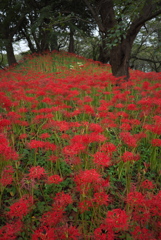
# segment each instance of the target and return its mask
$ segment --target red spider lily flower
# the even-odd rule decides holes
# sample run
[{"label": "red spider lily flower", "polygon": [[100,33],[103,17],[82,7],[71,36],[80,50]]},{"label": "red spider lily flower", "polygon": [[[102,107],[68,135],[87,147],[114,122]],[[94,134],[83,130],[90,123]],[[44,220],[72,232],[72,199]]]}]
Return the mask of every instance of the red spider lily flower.
[{"label": "red spider lily flower", "polygon": [[110,162],[110,157],[105,153],[101,152],[97,152],[93,155],[94,157],[94,159],[93,160],[95,164],[106,167],[110,165],[111,161]]},{"label": "red spider lily flower", "polygon": [[54,123],[59,130],[59,131],[64,132],[62,131],[66,131],[70,129],[70,123],[65,121],[54,121]]},{"label": "red spider lily flower", "polygon": [[85,150],[86,147],[82,144],[78,142],[76,142],[72,144],[64,147],[63,149],[63,153],[66,155],[72,156],[75,155],[79,154],[80,152]]},{"label": "red spider lily flower", "polygon": [[76,189],[82,193],[82,194],[86,194],[91,187],[90,184],[92,184],[92,188],[93,187],[99,183],[101,176],[95,169],[89,169],[91,170],[79,171],[81,172],[74,177],[74,182],[75,180],[77,187],[76,185]]},{"label": "red spider lily flower", "polygon": [[19,156],[18,156],[17,152],[15,152],[9,145],[8,147],[8,142],[6,138],[3,134],[0,134],[0,153],[4,158],[4,160],[18,160]]},{"label": "red spider lily flower", "polygon": [[117,150],[116,146],[112,143],[108,142],[110,143],[105,143],[100,147],[100,151],[106,152],[110,157],[111,155],[111,154]]},{"label": "red spider lily flower", "polygon": [[41,225],[44,226],[56,227],[58,223],[60,223],[61,222],[63,218],[64,210],[60,209],[56,209],[58,210],[51,210],[47,212],[45,212],[42,216],[40,222],[41,220]]},{"label": "red spider lily flower", "polygon": [[100,227],[95,229],[94,232],[94,240],[99,240],[97,239],[102,240],[114,240],[115,238],[115,234],[113,230],[114,229],[105,230],[105,225],[103,224],[101,224]]},{"label": "red spider lily flower", "polygon": [[95,194],[94,192],[94,196],[92,200],[92,201],[100,206],[101,205],[106,205],[107,207],[109,199],[109,195],[104,192],[96,192]]},{"label": "red spider lily flower", "polygon": [[43,148],[47,150],[52,150],[53,152],[56,148],[56,145],[52,143],[47,141],[45,142],[46,141],[36,140],[32,140],[28,143],[28,147],[32,149],[34,149]]},{"label": "red spider lily flower", "polygon": [[[159,191],[158,194],[154,195],[151,199],[147,200],[147,203],[146,204],[150,209],[151,216],[155,216],[153,217],[157,216],[161,217],[161,191]],[[161,228],[161,225],[160,226]]]},{"label": "red spider lily flower", "polygon": [[8,223],[4,226],[0,228],[0,239],[3,240],[16,240],[17,238],[17,236],[22,229],[23,227],[23,225],[20,219],[18,219],[14,220],[12,223]]},{"label": "red spider lily flower", "polygon": [[82,110],[84,111],[88,114],[93,114],[91,115],[95,114],[94,108],[92,106],[88,105],[83,105]]},{"label": "red spider lily flower", "polygon": [[92,201],[92,200],[85,199],[85,200],[80,201],[78,205],[78,207],[81,213],[84,213],[85,211],[89,211],[92,206],[93,206]]},{"label": "red spider lily flower", "polygon": [[129,146],[130,147],[134,147],[134,149],[137,145],[137,141],[134,137],[134,136],[131,135],[130,132],[122,132],[121,131],[120,136],[123,142]]},{"label": "red spider lily flower", "polygon": [[127,107],[128,110],[135,111],[133,110],[137,111],[138,109],[136,105],[134,104],[128,104]]},{"label": "red spider lily flower", "polygon": [[78,240],[81,235],[76,227],[71,225],[69,227],[67,224],[64,226],[60,227],[57,229],[58,237],[57,239],[63,240],[63,239]]},{"label": "red spider lily flower", "polygon": [[25,134],[20,134],[19,137],[19,139],[24,139],[28,137],[28,135],[24,133]]},{"label": "red spider lily flower", "polygon": [[48,161],[55,162],[57,161],[58,157],[54,155],[51,155],[48,159]]},{"label": "red spider lily flower", "polygon": [[146,228],[141,228],[140,226],[136,226],[133,232],[132,233],[133,239],[136,240],[158,240],[154,237],[153,232],[150,232],[150,230]]},{"label": "red spider lily flower", "polygon": [[58,192],[54,198],[54,202],[55,201],[53,204],[53,207],[56,207],[58,209],[64,209],[68,204],[72,204],[73,202],[73,200],[70,194],[67,194],[63,192],[59,192],[59,194]]},{"label": "red spider lily flower", "polygon": [[147,205],[141,206],[140,204],[139,206],[135,206],[132,213],[132,217],[133,221],[137,222],[137,224],[138,222],[140,226],[146,226],[150,220],[151,216],[150,209],[147,208]]},{"label": "red spider lily flower", "polygon": [[126,153],[125,151],[122,157],[122,158],[124,162],[131,161],[138,161],[140,159],[140,155],[139,154],[135,154],[132,152],[126,151]]},{"label": "red spider lily flower", "polygon": [[47,133],[42,133],[44,134],[39,135],[39,138],[44,139],[49,138],[51,135]]},{"label": "red spider lily flower", "polygon": [[146,138],[147,137],[146,133],[142,132],[138,133],[133,135],[137,142],[138,141],[142,139],[142,138]]},{"label": "red spider lily flower", "polygon": [[127,123],[124,123],[120,125],[120,129],[124,130],[129,131],[132,129],[131,125]]},{"label": "red spider lily flower", "polygon": [[29,171],[28,177],[31,179],[40,179],[45,176],[46,176],[45,169],[42,167],[38,166],[34,166],[30,168]]},{"label": "red spider lily flower", "polygon": [[6,186],[11,184],[13,180],[13,176],[12,176],[14,172],[14,171],[13,167],[8,165],[9,166],[6,166],[3,170],[1,174],[0,183],[3,185],[1,186]]},{"label": "red spider lily flower", "polygon": [[57,239],[57,233],[56,235],[55,230],[56,229],[52,228],[46,226],[42,226],[40,227],[36,230],[34,232],[32,235],[31,240],[53,240]]},{"label": "red spider lily flower", "polygon": [[114,106],[117,108],[123,108],[125,105],[121,103],[119,103]]},{"label": "red spider lily flower", "polygon": [[122,230],[126,230],[128,226],[128,216],[124,210],[118,209],[114,209],[112,210],[107,212],[107,213],[106,217],[105,222],[107,229],[107,230],[111,228],[115,231],[113,232],[118,232]]},{"label": "red spider lily flower", "polygon": [[21,219],[26,215],[27,215],[30,210],[30,209],[32,205],[33,200],[31,196],[30,196],[26,198],[26,196],[23,197],[16,202],[10,206],[10,210],[7,214],[10,218],[19,217],[17,218]]},{"label": "red spider lily flower", "polygon": [[134,205],[138,206],[136,205],[143,205],[145,203],[145,199],[142,193],[136,191],[134,192],[130,192],[127,196],[126,201],[128,204],[132,206]]},{"label": "red spider lily flower", "polygon": [[32,149],[43,148],[44,146],[44,141],[36,140],[32,140],[28,143],[28,147]]},{"label": "red spider lily flower", "polygon": [[81,163],[81,159],[79,157],[75,156],[70,156],[64,159],[66,163],[72,166],[73,164],[75,166],[80,164]]},{"label": "red spider lily flower", "polygon": [[56,149],[56,145],[50,142],[46,142],[48,141],[44,142],[44,149],[46,150],[50,150],[54,151]]},{"label": "red spider lily flower", "polygon": [[95,132],[96,133],[100,133],[104,130],[102,128],[99,124],[93,123],[92,122],[89,126],[89,128],[90,130]]},{"label": "red spider lily flower", "polygon": [[90,142],[104,142],[107,138],[102,134],[98,134],[94,132],[89,135],[90,139]]},{"label": "red spider lily flower", "polygon": [[6,119],[1,119],[0,122],[0,129],[4,129],[2,128],[7,127],[11,125],[12,124],[10,120]]},{"label": "red spider lily flower", "polygon": [[53,176],[48,176],[46,182],[48,184],[53,184],[51,183],[58,184],[63,181],[63,177],[62,179],[59,175],[51,175]]},{"label": "red spider lily flower", "polygon": [[10,108],[14,105],[13,104],[10,100],[4,93],[5,92],[0,92],[0,104],[3,108],[7,110],[7,111],[11,109]]},{"label": "red spider lily flower", "polygon": [[151,142],[153,146],[157,147],[161,147],[161,139],[153,139]]},{"label": "red spider lily flower", "polygon": [[145,180],[141,183],[141,187],[144,189],[148,189],[149,190],[154,189],[155,186],[154,186],[153,182],[147,179]]},{"label": "red spider lily flower", "polygon": [[161,135],[161,124],[156,124],[158,125],[152,124],[146,124],[142,127],[145,129],[151,131],[151,132],[156,134]]}]

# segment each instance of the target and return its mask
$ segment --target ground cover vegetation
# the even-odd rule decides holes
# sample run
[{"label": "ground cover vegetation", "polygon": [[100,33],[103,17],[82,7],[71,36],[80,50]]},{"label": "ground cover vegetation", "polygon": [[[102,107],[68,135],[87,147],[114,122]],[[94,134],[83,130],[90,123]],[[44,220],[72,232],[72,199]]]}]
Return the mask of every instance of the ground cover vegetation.
[{"label": "ground cover vegetation", "polygon": [[115,240],[119,239],[136,240],[156,240],[161,239],[161,150],[161,73],[146,73],[136,70],[130,70],[130,79],[126,82],[119,80],[119,86],[117,82],[117,78],[112,75],[110,65],[85,59],[72,54],[54,51],[40,56],[36,54],[29,56],[19,65],[0,72],[0,207],[0,239],[5,240],[19,239],[46,240],[77,239],[84,240]]}]

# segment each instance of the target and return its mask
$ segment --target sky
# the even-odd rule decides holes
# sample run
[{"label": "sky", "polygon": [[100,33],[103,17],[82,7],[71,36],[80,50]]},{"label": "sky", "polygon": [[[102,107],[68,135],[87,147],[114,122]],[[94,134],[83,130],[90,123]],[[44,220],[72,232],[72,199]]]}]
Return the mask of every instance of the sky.
[{"label": "sky", "polygon": [[23,52],[30,50],[29,49],[27,45],[26,41],[22,40],[21,41],[17,42],[19,43],[13,44],[14,52],[15,55],[20,53]]}]

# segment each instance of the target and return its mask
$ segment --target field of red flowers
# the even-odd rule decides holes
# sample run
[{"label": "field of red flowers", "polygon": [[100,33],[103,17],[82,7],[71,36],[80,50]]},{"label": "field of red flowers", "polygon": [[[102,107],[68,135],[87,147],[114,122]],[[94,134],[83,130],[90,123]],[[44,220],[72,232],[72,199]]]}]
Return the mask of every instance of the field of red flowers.
[{"label": "field of red flowers", "polygon": [[73,240],[157,240],[161,239],[161,73],[147,73],[131,70],[130,81],[117,84],[118,80],[110,72],[110,66],[82,58],[72,54],[53,52],[28,57],[19,65],[6,70],[0,71],[0,223],[0,240],[62,240],[66,239]]}]

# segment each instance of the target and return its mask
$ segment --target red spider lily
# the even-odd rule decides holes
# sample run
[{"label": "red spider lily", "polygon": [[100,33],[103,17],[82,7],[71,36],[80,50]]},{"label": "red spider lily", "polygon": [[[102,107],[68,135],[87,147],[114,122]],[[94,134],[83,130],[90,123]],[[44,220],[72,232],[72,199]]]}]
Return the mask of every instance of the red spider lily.
[{"label": "red spider lily", "polygon": [[67,225],[57,228],[57,239],[63,240],[66,239],[74,240],[78,240],[81,235],[76,227],[71,225],[69,227],[68,224],[65,224]]},{"label": "red spider lily", "polygon": [[80,152],[85,150],[86,147],[82,144],[78,142],[76,142],[63,148],[63,152],[66,156],[67,155],[71,156],[79,154]]},{"label": "red spider lily", "polygon": [[4,160],[18,160],[19,156],[18,156],[17,152],[15,152],[9,145],[8,147],[8,142],[6,138],[3,134],[0,134],[0,153],[4,158]]},{"label": "red spider lily", "polygon": [[[161,217],[161,191],[159,191],[158,194],[154,195],[152,198],[147,200],[146,204],[150,209],[151,215],[152,217],[157,216]],[[161,226],[160,227],[161,229]]]},{"label": "red spider lily", "polygon": [[141,187],[144,189],[148,189],[149,190],[154,189],[155,186],[154,186],[153,182],[147,179],[145,180],[141,183]]},{"label": "red spider lily", "polygon": [[145,228],[141,228],[140,226],[136,226],[133,232],[132,233],[133,239],[136,240],[157,240],[154,236],[152,232],[149,232],[151,231]]},{"label": "red spider lily", "polygon": [[3,185],[1,186],[5,186],[6,188],[6,186],[11,184],[13,180],[13,176],[12,176],[14,172],[14,171],[13,167],[8,165],[9,166],[6,166],[3,170],[1,174],[0,183]]},{"label": "red spider lily", "polygon": [[115,238],[115,234],[113,230],[114,229],[105,230],[105,225],[103,224],[101,224],[100,227],[95,229],[94,232],[94,240],[99,240],[97,239],[102,240],[114,240]]},{"label": "red spider lily", "polygon": [[28,135],[24,133],[19,135],[19,139],[24,139],[28,137]]},{"label": "red spider lily", "polygon": [[128,110],[133,111],[135,110],[136,112],[138,110],[137,106],[134,104],[128,104],[127,107]]},{"label": "red spider lily", "polygon": [[[74,181],[75,181],[77,186],[76,187],[77,190],[79,191],[83,194],[87,194],[88,190],[91,189],[100,182],[101,176],[95,169],[89,169],[91,170],[79,171],[81,172],[74,177]],[[92,184],[92,186],[89,185]]]},{"label": "red spider lily", "polygon": [[120,135],[121,138],[124,143],[130,147],[131,147],[135,148],[137,145],[137,141],[134,136],[131,135],[130,132],[121,132]]},{"label": "red spider lily", "polygon": [[106,226],[107,230],[111,228],[115,231],[113,232],[118,232],[122,230],[126,230],[128,227],[128,216],[124,210],[118,209],[114,209],[112,210],[107,212],[106,218],[105,221]]},{"label": "red spider lily", "polygon": [[8,223],[4,226],[0,228],[0,240],[16,240],[17,238],[17,236],[19,233],[23,228],[23,224],[20,219],[18,219],[14,220],[12,223]]},{"label": "red spider lily", "polygon": [[0,122],[0,130],[6,127],[9,127],[10,126],[12,122],[10,120],[6,119],[1,119]]},{"label": "red spider lily", "polygon": [[51,155],[48,159],[48,161],[55,162],[57,161],[58,157],[54,155]]},{"label": "red spider lily", "polygon": [[39,138],[44,139],[49,138],[51,135],[48,133],[41,133],[43,134],[39,135]]},{"label": "red spider lily", "polygon": [[31,196],[27,197],[25,196],[21,198],[20,197],[19,201],[16,202],[10,206],[10,210],[7,214],[10,218],[19,217],[17,218],[21,219],[26,215],[27,215],[30,210],[30,209],[32,205],[33,200]]},{"label": "red spider lily", "polygon": [[107,206],[109,201],[109,195],[104,192],[96,192],[95,194],[94,192],[94,196],[92,200],[92,201],[98,205],[99,206],[103,205]]},{"label": "red spider lily", "polygon": [[94,108],[92,106],[88,105],[83,105],[82,107],[82,111],[86,112],[85,113],[94,115],[95,113]]},{"label": "red spider lily", "polygon": [[135,206],[140,205],[141,205],[145,203],[145,199],[142,193],[136,191],[134,192],[130,192],[127,196],[126,202],[130,205],[132,206],[137,205]]},{"label": "red spider lily", "polygon": [[138,161],[140,159],[140,155],[139,154],[135,154],[132,152],[127,151],[125,152],[124,153],[122,157],[122,159],[124,162],[131,161]]},{"label": "red spider lily", "polygon": [[68,204],[72,204],[73,203],[73,199],[72,199],[71,195],[63,192],[59,192],[59,194],[58,192],[54,198],[54,200],[53,207],[54,207],[58,209],[64,209]]},{"label": "red spider lily", "polygon": [[29,174],[28,175],[29,179],[40,179],[45,176],[46,176],[46,173],[44,168],[39,166],[34,166],[29,169]]},{"label": "red spider lily", "polygon": [[85,199],[85,200],[80,201],[78,205],[79,211],[82,213],[86,212],[84,211],[89,211],[90,209],[93,205],[92,200]]},{"label": "red spider lily", "polygon": [[114,151],[115,152],[117,150],[116,146],[112,143],[108,142],[110,143],[105,143],[100,147],[100,151],[106,152],[110,157]]},{"label": "red spider lily", "polygon": [[53,176],[48,176],[46,181],[48,185],[49,184],[53,184],[51,183],[58,184],[63,181],[63,177],[62,179],[59,175],[51,175]]},{"label": "red spider lily", "polygon": [[151,142],[153,146],[157,147],[161,147],[161,139],[153,139]]},{"label": "red spider lily", "polygon": [[149,124],[146,124],[142,127],[145,129],[151,131],[151,132],[156,134],[161,135],[161,124],[156,124],[158,125],[152,124],[153,125]]},{"label": "red spider lily", "polygon": [[42,226],[45,226],[56,227],[58,223],[60,223],[63,219],[64,210],[59,208],[60,209],[55,210],[53,209],[47,212],[45,212],[42,216],[40,221]]},{"label": "red spider lily", "polygon": [[43,148],[47,150],[52,150],[53,152],[56,148],[56,145],[52,143],[47,141],[35,140],[31,140],[28,144],[28,146],[29,148],[34,149]]},{"label": "red spider lily", "polygon": [[102,128],[99,124],[93,123],[92,122],[89,126],[89,128],[90,130],[95,132],[96,133],[100,133],[104,130]]},{"label": "red spider lily", "polygon": [[124,123],[120,125],[120,129],[124,130],[129,131],[132,129],[131,125],[127,123]]},{"label": "red spider lily", "polygon": [[2,92],[0,92],[0,104],[4,109],[9,110],[11,109],[9,108],[11,108],[13,104],[9,98]]},{"label": "red spider lily", "polygon": [[93,160],[96,165],[98,165],[106,167],[110,165],[111,161],[109,160],[111,160],[109,156],[105,153],[101,152],[97,152],[92,156],[94,157]]},{"label": "red spider lily", "polygon": [[40,227],[36,230],[34,232],[31,237],[32,240],[54,240],[58,237],[57,236],[55,233],[55,229],[53,228],[48,227],[44,225],[45,226]]}]

